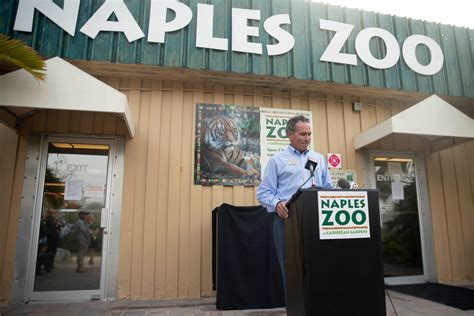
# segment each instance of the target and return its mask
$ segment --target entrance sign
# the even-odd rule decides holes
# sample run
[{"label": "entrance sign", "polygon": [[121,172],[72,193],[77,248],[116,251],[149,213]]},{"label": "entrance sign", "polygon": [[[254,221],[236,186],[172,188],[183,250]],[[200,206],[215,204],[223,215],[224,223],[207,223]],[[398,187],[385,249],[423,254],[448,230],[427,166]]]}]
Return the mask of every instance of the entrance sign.
[{"label": "entrance sign", "polygon": [[[232,51],[262,55],[265,47],[268,56],[280,55],[291,51],[295,44],[294,36],[281,26],[291,25],[289,14],[279,14],[268,17],[263,22],[263,29],[267,34],[260,34],[261,10],[238,8],[231,8],[231,44],[228,38],[214,37],[214,4],[196,3],[196,32],[195,43],[196,47],[225,51],[229,51],[229,45]],[[357,35],[355,41],[356,54],[341,52],[352,32],[355,25],[320,19],[320,30],[335,31],[334,36],[318,60],[357,66],[358,57],[368,66],[379,69],[387,69],[396,65],[400,59],[400,46],[395,36],[388,31],[377,27],[363,28]],[[123,0],[106,0],[91,16],[79,30],[93,40],[101,31],[122,32],[130,43],[146,36]],[[20,0],[13,29],[17,31],[32,32],[35,8],[72,36],[74,36],[80,7],[80,0],[65,0],[62,8],[50,0],[35,1],[31,0]],[[182,2],[170,0],[150,0],[150,8],[147,41],[153,43],[165,43],[167,33],[178,31],[188,26],[193,19],[193,12],[189,6]],[[427,36],[415,34],[405,39],[401,54],[408,67],[418,73],[425,75],[433,75],[439,72],[443,66],[444,60],[443,53],[438,43]],[[376,36],[385,44],[385,56],[379,59],[372,54],[368,43]],[[426,65],[419,62],[416,55],[416,50],[419,45],[425,45],[432,59]],[[268,35],[273,38],[265,46],[260,41]],[[173,19],[167,20],[170,10],[174,13]],[[116,20],[111,20],[110,16],[115,16]]]},{"label": "entrance sign", "polygon": [[320,191],[318,197],[319,229],[320,239],[342,239],[365,238],[370,238],[370,230],[367,191]]}]

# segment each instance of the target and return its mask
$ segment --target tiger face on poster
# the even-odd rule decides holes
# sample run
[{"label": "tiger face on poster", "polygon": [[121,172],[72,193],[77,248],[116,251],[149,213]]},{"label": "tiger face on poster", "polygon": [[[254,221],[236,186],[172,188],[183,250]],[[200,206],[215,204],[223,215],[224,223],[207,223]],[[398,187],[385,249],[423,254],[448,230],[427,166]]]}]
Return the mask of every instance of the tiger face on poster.
[{"label": "tiger face on poster", "polygon": [[195,184],[210,185],[218,184],[225,185],[258,185],[260,178],[260,113],[258,108],[211,104],[197,104],[196,115],[195,144]]}]

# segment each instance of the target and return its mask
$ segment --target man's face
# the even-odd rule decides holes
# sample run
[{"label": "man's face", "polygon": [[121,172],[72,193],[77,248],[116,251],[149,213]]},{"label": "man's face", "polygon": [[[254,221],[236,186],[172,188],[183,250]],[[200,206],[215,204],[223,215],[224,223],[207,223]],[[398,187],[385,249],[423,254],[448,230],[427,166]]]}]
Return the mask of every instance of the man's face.
[{"label": "man's face", "polygon": [[300,121],[296,123],[295,128],[295,132],[289,133],[288,136],[291,146],[301,152],[305,151],[308,147],[310,143],[311,139],[311,128],[309,123]]}]

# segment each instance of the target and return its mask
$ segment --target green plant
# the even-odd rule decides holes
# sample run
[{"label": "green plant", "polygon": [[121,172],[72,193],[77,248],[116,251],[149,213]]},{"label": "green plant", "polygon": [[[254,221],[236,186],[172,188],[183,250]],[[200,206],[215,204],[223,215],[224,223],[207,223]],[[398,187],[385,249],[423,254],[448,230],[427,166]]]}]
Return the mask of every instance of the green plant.
[{"label": "green plant", "polygon": [[27,71],[37,80],[45,80],[46,76],[46,64],[35,50],[19,40],[11,38],[3,34],[0,34],[0,62],[4,62],[21,68]]}]

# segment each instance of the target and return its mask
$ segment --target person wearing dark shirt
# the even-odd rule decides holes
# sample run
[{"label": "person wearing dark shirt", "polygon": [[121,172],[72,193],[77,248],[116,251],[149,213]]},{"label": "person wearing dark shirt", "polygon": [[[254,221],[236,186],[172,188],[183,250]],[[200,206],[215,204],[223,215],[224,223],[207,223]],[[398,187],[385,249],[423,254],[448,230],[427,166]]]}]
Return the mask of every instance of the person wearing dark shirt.
[{"label": "person wearing dark shirt", "polygon": [[57,219],[58,211],[55,209],[48,209],[47,214],[45,226],[45,233],[47,246],[45,254],[46,254],[45,267],[45,271],[49,273],[55,268],[54,261],[57,249],[59,244],[61,227]]}]

